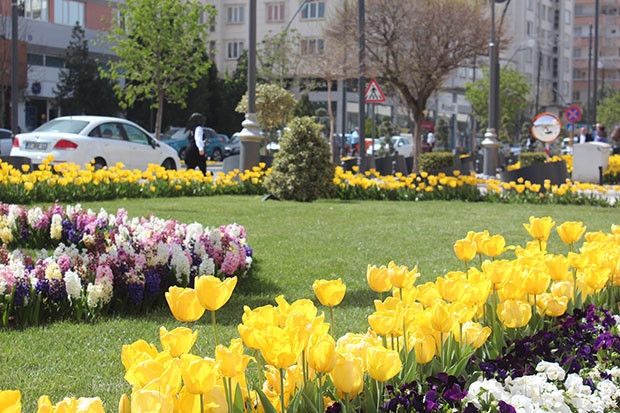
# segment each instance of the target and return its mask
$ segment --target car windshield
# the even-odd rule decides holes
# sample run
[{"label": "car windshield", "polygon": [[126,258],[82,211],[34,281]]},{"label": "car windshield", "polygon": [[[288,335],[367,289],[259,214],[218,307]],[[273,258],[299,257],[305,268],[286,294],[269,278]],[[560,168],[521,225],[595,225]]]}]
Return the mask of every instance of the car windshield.
[{"label": "car windshield", "polygon": [[71,119],[54,119],[42,125],[32,132],[51,132],[70,133],[77,134],[81,132],[89,123],[88,121],[77,120]]}]

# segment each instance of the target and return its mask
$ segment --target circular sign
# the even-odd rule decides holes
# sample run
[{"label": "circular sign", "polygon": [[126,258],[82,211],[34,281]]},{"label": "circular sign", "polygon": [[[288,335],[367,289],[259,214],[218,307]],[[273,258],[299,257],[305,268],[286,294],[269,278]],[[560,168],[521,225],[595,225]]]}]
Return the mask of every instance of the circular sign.
[{"label": "circular sign", "polygon": [[581,118],[581,112],[579,108],[575,106],[570,106],[566,111],[566,117],[568,121],[574,123],[578,122]]},{"label": "circular sign", "polygon": [[561,130],[561,123],[558,117],[554,114],[545,112],[538,115],[533,119],[531,130],[533,136],[542,142],[549,143],[558,138]]}]

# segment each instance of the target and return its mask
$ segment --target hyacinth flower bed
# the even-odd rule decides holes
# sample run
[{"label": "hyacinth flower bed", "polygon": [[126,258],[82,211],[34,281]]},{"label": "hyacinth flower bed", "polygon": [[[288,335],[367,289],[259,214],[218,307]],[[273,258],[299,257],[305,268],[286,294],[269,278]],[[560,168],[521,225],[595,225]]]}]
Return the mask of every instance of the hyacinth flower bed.
[{"label": "hyacinth flower bed", "polygon": [[[524,227],[534,240],[522,246],[506,246],[503,236],[474,231],[454,243],[454,252],[464,266],[439,277],[434,281],[418,285],[419,271],[392,262],[386,266],[368,266],[366,275],[369,286],[377,295],[366,333],[333,336],[339,305],[346,293],[346,284],[340,279],[316,280],[312,286],[320,307],[308,298],[289,302],[283,296],[275,297],[275,304],[254,308],[246,307],[237,329],[240,336],[227,343],[218,343],[216,313],[234,293],[237,277],[221,278],[198,274],[193,287],[172,286],[165,295],[172,314],[170,325],[161,327],[159,344],[140,340],[124,345],[120,356],[133,392],[121,396],[118,406],[103,406],[97,395],[53,401],[41,395],[38,411],[205,412],[379,412],[610,412],[619,410],[620,384],[617,288],[620,283],[620,227],[612,226],[609,232],[588,232],[581,222],[565,222],[556,227],[551,217],[533,218]],[[21,411],[20,393],[17,388],[0,391],[0,410]],[[211,356],[191,352],[195,344],[204,334],[215,334],[216,346]],[[547,252],[547,241],[551,235],[558,236],[567,245],[564,255]],[[193,324],[210,312],[213,331],[193,329]]]},{"label": "hyacinth flower bed", "polygon": [[[195,170],[170,171],[152,164],[146,171],[124,169],[121,164],[98,170],[90,164],[84,169],[74,164],[64,164],[52,165],[49,159],[33,171],[27,165],[18,170],[0,159],[0,202],[18,203],[25,199],[35,202],[78,202],[130,198],[186,197],[224,195],[264,195],[268,193],[263,183],[272,170],[262,163],[250,170],[205,175]],[[355,166],[351,172],[334,166],[334,197],[343,200],[387,200],[398,201],[457,200],[472,202],[487,202],[615,206],[620,188],[617,184],[620,174],[620,155],[610,156],[610,170],[605,171],[606,183],[616,182],[615,186],[567,181],[561,185],[537,184],[521,179],[510,182],[502,182],[496,179],[481,179],[476,174],[462,175],[455,171],[453,175],[421,173],[384,175],[373,169],[362,172]],[[565,161],[570,164],[571,156],[555,157],[549,161]]]},{"label": "hyacinth flower bed", "polygon": [[[252,261],[252,249],[247,245],[244,227],[234,224],[213,228],[205,228],[199,223],[186,224],[171,220],[165,220],[152,216],[140,219],[128,219],[126,211],[119,209],[115,215],[104,211],[84,210],[80,205],[63,207],[57,204],[47,208],[0,204],[0,327],[21,327],[53,321],[57,319],[92,320],[103,314],[142,313],[164,303],[164,293],[172,286],[191,286],[197,274],[211,274],[222,278],[244,276],[250,269]],[[32,255],[22,250],[17,247],[29,249]]]}]

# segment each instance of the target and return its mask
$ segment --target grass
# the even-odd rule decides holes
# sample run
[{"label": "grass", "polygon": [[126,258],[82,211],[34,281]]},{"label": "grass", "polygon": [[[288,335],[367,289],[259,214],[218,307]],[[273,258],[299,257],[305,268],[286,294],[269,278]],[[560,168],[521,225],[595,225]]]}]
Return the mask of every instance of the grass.
[{"label": "grass", "polygon": [[[139,199],[81,204],[95,210],[103,208],[112,214],[122,207],[132,216],[154,215],[189,223],[196,221],[210,227],[237,222],[245,227],[249,244],[254,250],[255,259],[251,276],[240,280],[231,299],[217,314],[219,343],[228,345],[230,338],[237,337],[236,328],[243,313],[243,306],[255,307],[275,303],[274,298],[282,294],[289,302],[302,298],[315,299],[311,285],[315,279],[342,278],[348,289],[342,304],[335,309],[337,335],[365,331],[373,300],[378,296],[367,287],[365,275],[367,264],[386,265],[391,261],[412,268],[417,264],[422,275],[417,284],[429,281],[450,271],[465,269],[453,254],[453,242],[466,236],[467,231],[484,231],[505,236],[508,245],[523,245],[531,239],[522,224],[528,222],[530,216],[551,216],[558,225],[565,221],[583,221],[590,231],[609,230],[611,224],[619,224],[616,210],[594,207],[448,202],[346,202],[334,200],[303,203],[264,201],[260,197],[240,196],[220,196],[207,198]],[[36,412],[36,399],[46,393],[55,404],[64,397],[101,397],[107,412],[116,411],[120,395],[131,390],[123,378],[124,372],[120,357],[122,345],[142,339],[159,346],[159,327],[173,328],[180,326],[165,307],[151,314],[102,319],[93,324],[60,322],[19,331],[0,331],[0,389],[20,389],[25,412]],[[215,344],[209,313],[194,326],[201,331],[193,353],[212,357]],[[552,252],[566,252],[554,229],[549,247]]]}]

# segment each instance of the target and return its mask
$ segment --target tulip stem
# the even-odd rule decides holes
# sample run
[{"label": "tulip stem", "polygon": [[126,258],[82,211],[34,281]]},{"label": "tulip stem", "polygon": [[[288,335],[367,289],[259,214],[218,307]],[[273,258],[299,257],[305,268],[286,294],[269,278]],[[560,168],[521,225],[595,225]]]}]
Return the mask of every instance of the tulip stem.
[{"label": "tulip stem", "polygon": [[284,401],[285,392],[284,388],[285,382],[284,378],[285,370],[284,368],[280,368],[280,394],[281,412],[285,413],[285,399]]},{"label": "tulip stem", "polygon": [[204,396],[203,394],[199,394],[200,402],[200,412],[203,413],[205,412],[204,407]]},{"label": "tulip stem", "polygon": [[211,312],[212,325],[213,325],[215,340],[215,345],[217,346],[219,344],[217,332],[216,321],[215,311],[213,309]]},{"label": "tulip stem", "polygon": [[331,328],[331,333],[333,338],[335,339],[334,319],[333,311],[333,307],[330,306],[329,308],[330,310]]}]

